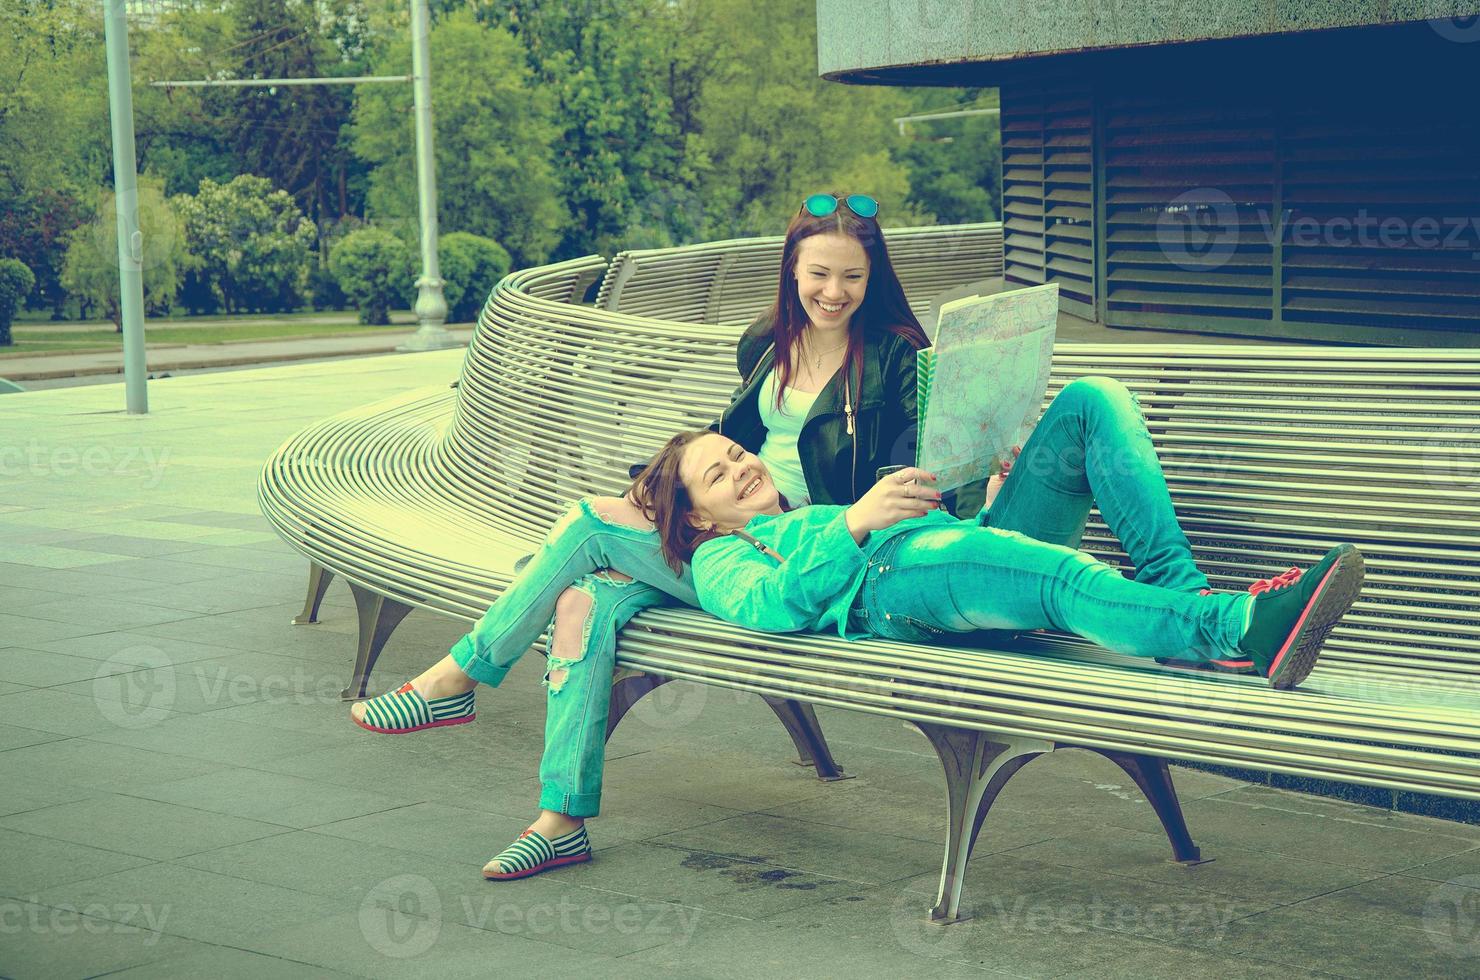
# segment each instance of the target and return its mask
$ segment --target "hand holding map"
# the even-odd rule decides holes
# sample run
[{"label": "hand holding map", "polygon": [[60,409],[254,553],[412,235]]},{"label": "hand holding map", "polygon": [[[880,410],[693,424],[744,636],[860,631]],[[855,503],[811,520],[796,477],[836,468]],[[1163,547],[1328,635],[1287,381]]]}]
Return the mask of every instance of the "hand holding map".
[{"label": "hand holding map", "polygon": [[1041,413],[1051,365],[1058,310],[1058,285],[1052,284],[985,296],[969,297],[942,306],[934,347],[917,353],[918,414],[920,425],[916,465],[939,475],[938,489],[951,490],[991,475],[1014,446],[1025,443]]}]

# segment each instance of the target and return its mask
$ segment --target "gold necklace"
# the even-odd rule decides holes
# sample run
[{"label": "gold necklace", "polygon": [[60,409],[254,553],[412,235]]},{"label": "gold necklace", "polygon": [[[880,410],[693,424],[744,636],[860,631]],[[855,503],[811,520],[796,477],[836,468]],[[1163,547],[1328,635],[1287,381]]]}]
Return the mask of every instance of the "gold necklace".
[{"label": "gold necklace", "polygon": [[846,346],[848,342],[847,337],[843,342],[831,349],[816,354],[814,366],[814,370],[820,370],[823,357],[839,350]]}]

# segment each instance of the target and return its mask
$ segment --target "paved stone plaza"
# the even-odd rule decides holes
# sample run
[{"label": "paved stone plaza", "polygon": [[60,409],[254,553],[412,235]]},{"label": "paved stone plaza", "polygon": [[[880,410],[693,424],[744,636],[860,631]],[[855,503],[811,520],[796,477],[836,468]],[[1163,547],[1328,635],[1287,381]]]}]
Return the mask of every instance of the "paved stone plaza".
[{"label": "paved stone plaza", "polygon": [[[150,384],[151,414],[127,416],[122,384],[0,395],[0,976],[12,977],[169,976],[810,976],[1235,977],[1480,975],[1480,828],[1293,794],[1180,768],[1175,774],[1193,836],[1213,862],[1189,869],[1167,863],[1168,847],[1151,809],[1112,763],[1074,751],[1037,760],[1008,785],[984,830],[966,880],[971,922],[928,926],[943,841],[943,781],[926,740],[895,722],[820,709],[836,757],[857,778],[826,785],[792,764],[791,742],[760,699],[674,683],[637,707],[610,743],[605,815],[590,823],[596,861],[518,883],[484,883],[478,869],[532,819],[544,705],[538,657],[527,657],[499,691],[482,690],[476,724],[395,739],[355,729],[337,695],[347,678],[357,626],[346,586],[333,584],[318,626],[290,626],[302,603],[307,563],[272,534],[255,505],[256,475],[265,456],[300,426],[356,404],[457,378],[461,350],[174,378]],[[446,651],[466,624],[416,612],[394,633],[371,686],[390,688]]]}]

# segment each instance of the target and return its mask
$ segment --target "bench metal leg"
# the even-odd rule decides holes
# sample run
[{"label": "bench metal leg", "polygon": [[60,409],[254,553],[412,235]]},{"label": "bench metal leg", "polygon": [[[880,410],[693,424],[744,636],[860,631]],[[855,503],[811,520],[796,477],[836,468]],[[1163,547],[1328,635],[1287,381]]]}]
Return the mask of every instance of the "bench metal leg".
[{"label": "bench metal leg", "polygon": [[[815,766],[818,777],[827,781],[854,778],[844,774],[833,759],[812,707],[801,702],[762,696],[785,726],[800,756],[798,765]],[[611,690],[606,735],[608,741],[626,713],[646,694],[668,682],[669,678],[621,666],[615,672]]]},{"label": "bench metal leg", "polygon": [[965,872],[970,854],[988,812],[1001,790],[1015,773],[1034,758],[1055,748],[1052,743],[1039,740],[1014,738],[996,739],[986,733],[951,728],[931,723],[914,723],[932,743],[943,766],[947,780],[948,834],[937,901],[930,914],[931,920],[943,924],[965,920],[971,915],[961,915],[960,904]]},{"label": "bench metal leg", "polygon": [[304,608],[301,614],[292,620],[292,625],[316,624],[320,606],[328,588],[334,577],[334,573],[315,562],[311,561],[309,567],[308,589]]},{"label": "bench metal leg", "polygon": [[835,781],[854,777],[844,773],[833,759],[812,705],[801,702],[762,695],[763,699],[778,717],[790,736],[799,754],[797,765],[815,767],[818,778],[827,781]]},{"label": "bench metal leg", "polygon": [[617,668],[612,683],[605,739],[609,739],[626,713],[644,696],[661,685],[669,682],[669,678],[627,668]]},{"label": "bench metal leg", "polygon": [[1205,863],[1200,854],[1200,850],[1191,839],[1166,760],[1158,757],[1107,750],[1093,749],[1097,753],[1116,763],[1131,777],[1150,803],[1160,820],[1171,844],[1174,862],[1190,865]]},{"label": "bench metal leg", "polygon": [[370,674],[389,636],[410,611],[412,607],[380,595],[353,583],[349,584],[356,603],[359,626],[359,638],[354,669],[349,685],[341,692],[341,700],[356,700],[365,697]]}]

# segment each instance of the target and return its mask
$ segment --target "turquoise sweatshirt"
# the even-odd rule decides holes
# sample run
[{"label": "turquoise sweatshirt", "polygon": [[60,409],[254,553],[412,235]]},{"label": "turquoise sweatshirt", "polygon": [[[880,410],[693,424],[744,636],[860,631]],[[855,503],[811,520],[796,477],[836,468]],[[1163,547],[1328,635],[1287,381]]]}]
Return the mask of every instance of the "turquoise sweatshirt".
[{"label": "turquoise sweatshirt", "polygon": [[884,530],[872,532],[862,547],[855,543],[845,523],[846,505],[811,505],[784,514],[755,516],[744,530],[785,558],[779,563],[736,535],[709,540],[698,548],[691,564],[697,594],[702,608],[723,619],[751,629],[769,632],[817,631],[830,626],[845,638],[858,639],[866,635],[847,629],[848,612],[861,585],[868,560],[887,540],[914,528],[958,524],[958,519],[943,511],[933,511],[923,517],[904,520]]}]

